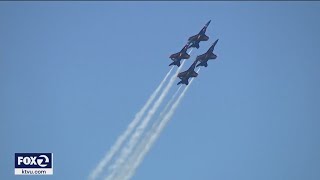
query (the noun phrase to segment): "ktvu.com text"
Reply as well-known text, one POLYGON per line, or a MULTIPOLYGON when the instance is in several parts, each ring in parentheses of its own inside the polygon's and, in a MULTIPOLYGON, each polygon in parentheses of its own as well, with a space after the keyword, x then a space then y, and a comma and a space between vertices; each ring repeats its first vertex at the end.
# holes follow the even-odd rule
POLYGON ((53 173, 53 158, 52 153, 15 153, 15 175, 52 175, 53 173))

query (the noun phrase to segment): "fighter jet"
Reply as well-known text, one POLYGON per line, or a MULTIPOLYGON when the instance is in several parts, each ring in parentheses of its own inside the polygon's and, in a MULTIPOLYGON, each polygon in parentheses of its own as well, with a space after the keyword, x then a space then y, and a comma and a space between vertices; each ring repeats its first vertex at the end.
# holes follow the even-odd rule
POLYGON ((181 63, 180 61, 183 59, 189 59, 190 57, 190 55, 186 52, 189 46, 189 43, 187 43, 180 52, 170 55, 170 57, 174 62, 173 61, 170 65, 169 63, 169 66, 173 65, 177 65, 179 67, 181 63))
POLYGON ((183 72, 181 72, 176 76, 182 80, 178 83, 177 84, 177 85, 181 84, 185 84, 188 85, 189 83, 189 78, 193 77, 197 77, 198 75, 198 73, 194 71, 195 68, 198 60, 195 60, 194 62, 189 69, 183 72))
POLYGON ((209 37, 205 35, 206 30, 211 21, 211 19, 209 22, 205 24, 205 25, 198 34, 195 35, 190 37, 188 40, 191 45, 190 44, 189 48, 194 47, 196 47, 198 50, 200 41, 206 41, 210 38, 209 37))
POLYGON ((217 57, 217 55, 213 53, 214 48, 217 43, 219 39, 217 39, 207 51, 207 52, 201 55, 197 56, 196 60, 197 59, 200 63, 195 67, 202 66, 206 67, 208 66, 207 61, 208 63, 208 60, 212 59, 216 59, 217 57))

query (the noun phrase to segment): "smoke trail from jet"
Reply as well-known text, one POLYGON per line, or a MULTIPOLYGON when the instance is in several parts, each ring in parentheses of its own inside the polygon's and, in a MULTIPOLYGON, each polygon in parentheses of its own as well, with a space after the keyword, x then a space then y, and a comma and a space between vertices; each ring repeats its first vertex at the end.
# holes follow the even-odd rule
POLYGON ((123 148, 120 155, 113 165, 109 167, 110 174, 107 176, 106 180, 114 180, 114 176, 115 176, 117 172, 121 171, 121 167, 132 151, 135 147, 139 140, 141 136, 144 132, 149 122, 163 101, 172 86, 173 85, 177 75, 183 66, 185 61, 184 59, 183 61, 178 69, 177 69, 175 74, 170 78, 169 82, 165 88, 163 90, 159 97, 148 112, 146 116, 141 123, 137 128, 131 138, 127 144, 127 146, 123 148))
POLYGON ((90 175, 88 179, 92 180, 96 179, 103 170, 104 168, 111 160, 127 138, 138 124, 149 107, 160 91, 162 87, 171 73, 174 67, 172 67, 161 82, 156 89, 151 95, 147 101, 138 113, 136 113, 135 117, 127 127, 127 129, 119 136, 114 144, 107 153, 90 175))
MULTIPOLYGON (((165 114, 162 120, 155 131, 151 136, 150 138, 146 143, 143 149, 133 162, 133 165, 129 166, 128 172, 127 170, 124 175, 126 175, 120 180, 127 180, 131 179, 133 175, 134 175, 137 168, 141 163, 143 160, 145 156, 149 151, 152 146, 159 136, 166 125, 171 119, 176 109, 180 103, 186 92, 192 83, 194 78, 192 78, 188 86, 185 87, 185 88, 180 95, 173 105, 171 107, 168 113, 165 114)), ((198 72, 200 71, 200 67, 197 71, 198 72)))
POLYGON ((125 166, 117 176, 115 176, 114 180, 120 179, 124 179, 123 178, 129 170, 132 165, 139 155, 143 150, 146 145, 150 139, 150 138, 154 132, 155 132, 157 127, 161 121, 168 109, 173 102, 180 91, 180 90, 182 86, 181 84, 179 87, 171 98, 166 105, 162 111, 159 115, 158 119, 154 122, 151 128, 147 133, 145 136, 137 146, 138 146, 134 151, 127 162, 127 163, 125 166))
MULTIPOLYGON (((135 131, 135 132, 131 137, 130 141, 128 142, 126 147, 123 148, 120 155, 116 160, 114 164, 108 168, 109 174, 106 178, 106 180, 113 180, 115 175, 120 171, 121 172, 122 165, 131 153, 133 149, 134 149, 140 138, 140 137, 144 132, 149 122, 159 107, 171 88, 177 75, 183 66, 185 62, 185 60, 183 60, 179 68, 177 69, 175 74, 170 78, 169 82, 162 92, 157 100, 149 111, 147 115, 135 131)), ((192 54, 191 53, 193 49, 191 49, 188 54, 192 54)))

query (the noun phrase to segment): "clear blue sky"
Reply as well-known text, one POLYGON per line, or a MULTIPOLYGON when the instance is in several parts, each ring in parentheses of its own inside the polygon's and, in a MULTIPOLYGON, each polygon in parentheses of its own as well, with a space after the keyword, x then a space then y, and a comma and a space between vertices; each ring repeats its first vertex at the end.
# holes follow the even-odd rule
POLYGON ((208 20, 212 20, 207 32, 211 40, 200 44, 201 48, 193 53, 184 70, 196 56, 204 52, 216 38, 220 39, 216 47, 217 60, 209 62, 208 68, 202 69, 171 121, 136 173, 135 180, 161 180, 165 179, 242 180, 320 180, 320 174, 320 42, 320 2, 93 2, 0 2, 0 142, 0 179, 8 180, 19 179, 85 179, 138 111, 169 69, 169 55, 181 49, 189 36, 196 34, 208 20), (54 176, 20 177, 14 176, 14 152, 54 152, 54 176))

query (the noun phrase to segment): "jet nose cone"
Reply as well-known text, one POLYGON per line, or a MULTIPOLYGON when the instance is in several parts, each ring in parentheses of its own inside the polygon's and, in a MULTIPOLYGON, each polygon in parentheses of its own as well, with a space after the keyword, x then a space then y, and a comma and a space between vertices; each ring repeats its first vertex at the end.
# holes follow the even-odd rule
POLYGON ((207 26, 210 24, 211 20, 209 20, 206 25, 207 26))
POLYGON ((219 39, 218 39, 213 43, 213 47, 214 46, 218 43, 219 39))

